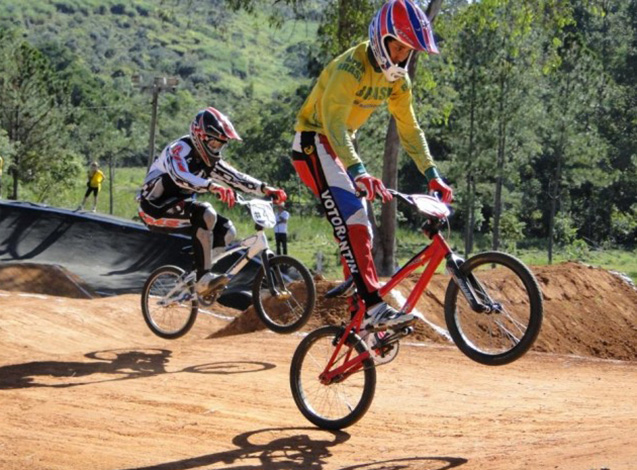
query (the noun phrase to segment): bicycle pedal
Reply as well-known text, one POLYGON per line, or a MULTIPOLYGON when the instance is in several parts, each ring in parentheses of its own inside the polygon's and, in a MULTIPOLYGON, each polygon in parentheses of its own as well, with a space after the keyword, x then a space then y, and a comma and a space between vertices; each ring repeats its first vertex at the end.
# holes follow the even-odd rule
POLYGON ((326 292, 324 298, 343 298, 350 297, 354 293, 356 289, 353 278, 351 276, 342 283, 326 292))
POLYGON ((393 332, 384 336, 384 337, 380 338, 378 342, 375 346, 377 348, 382 348, 386 346, 390 345, 409 335, 413 332, 413 326, 409 326, 393 332))
POLYGON ((397 325, 388 326, 386 325, 367 325, 363 330, 369 333, 378 332, 395 332, 404 330, 409 328, 413 329, 412 325, 416 322, 417 319, 413 319, 397 325))
POLYGON ((382 338, 378 338, 379 334, 375 333, 368 336, 365 340, 371 352, 371 356, 376 365, 384 365, 394 360, 399 352, 399 345, 398 338, 392 340, 390 339, 396 335, 385 334, 382 338))
POLYGON ((199 303, 204 307, 209 307, 213 304, 214 304, 217 298, 217 297, 217 294, 207 295, 199 298, 199 303))

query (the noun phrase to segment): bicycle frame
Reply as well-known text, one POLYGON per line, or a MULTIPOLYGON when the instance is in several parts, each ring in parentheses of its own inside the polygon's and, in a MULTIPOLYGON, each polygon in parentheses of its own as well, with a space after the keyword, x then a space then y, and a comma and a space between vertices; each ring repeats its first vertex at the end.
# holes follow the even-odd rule
MULTIPOLYGON (((444 259, 452 255, 452 251, 446 241, 440 233, 435 233, 431 236, 432 242, 423 249, 394 274, 389 281, 380 288, 379 292, 382 297, 393 289, 418 268, 426 266, 418 281, 401 309, 404 314, 412 311, 420 297, 426 288, 438 267, 444 259)), ((351 358, 353 348, 348 348, 345 357, 345 363, 335 369, 330 370, 339 357, 340 350, 352 332, 357 333, 359 332, 365 310, 359 298, 359 307, 356 314, 345 328, 345 333, 341 336, 325 369, 319 377, 320 381, 325 385, 343 380, 363 367, 363 362, 370 357, 370 350, 351 358)))
POLYGON ((232 245, 225 251, 212 259, 213 266, 217 262, 232 254, 245 249, 246 251, 226 272, 225 274, 231 277, 235 275, 242 270, 245 265, 259 254, 269 251, 269 244, 264 229, 259 229, 256 234, 239 241, 236 245, 232 245))
MULTIPOLYGON (((259 223, 255 220, 257 231, 254 235, 245 238, 226 248, 225 251, 213 257, 211 261, 213 265, 225 258, 241 250, 245 250, 245 252, 230 268, 225 271, 225 275, 231 278, 240 272, 246 265, 250 261, 260 254, 265 271, 269 289, 274 297, 282 294, 276 290, 276 280, 281 284, 281 279, 273 280, 273 275, 270 271, 269 266, 269 259, 273 254, 270 249, 264 226, 259 223)), ((177 292, 183 290, 185 285, 195 281, 196 271, 191 271, 182 276, 180 282, 164 297, 171 298, 177 292)), ((240 204, 249 206, 252 201, 246 201, 239 197, 236 201, 240 204)), ((280 273, 274 274, 279 277, 280 273)))

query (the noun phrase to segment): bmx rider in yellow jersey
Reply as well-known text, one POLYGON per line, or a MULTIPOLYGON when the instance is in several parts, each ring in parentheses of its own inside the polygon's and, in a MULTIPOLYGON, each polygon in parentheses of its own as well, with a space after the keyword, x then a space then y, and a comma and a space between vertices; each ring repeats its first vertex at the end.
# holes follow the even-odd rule
POLYGON ((389 111, 395 119, 401 143, 427 181, 429 190, 440 192, 443 202, 451 202, 453 191, 441 178, 432 158, 423 132, 419 126, 412 105, 412 85, 406 70, 416 50, 433 54, 438 53, 430 23, 422 10, 410 0, 389 0, 380 9, 369 25, 369 39, 345 52, 327 65, 297 116, 292 153, 294 166, 301 179, 321 201, 338 243, 345 276, 352 276, 366 308, 364 328, 375 330, 398 328, 412 324, 418 318, 411 314, 402 314, 385 303, 378 293, 379 283, 372 256, 372 237, 365 206, 356 193, 363 191, 369 201, 378 195, 385 203, 393 198, 381 180, 369 174, 354 148, 353 135, 367 120, 376 108, 387 102, 389 111))

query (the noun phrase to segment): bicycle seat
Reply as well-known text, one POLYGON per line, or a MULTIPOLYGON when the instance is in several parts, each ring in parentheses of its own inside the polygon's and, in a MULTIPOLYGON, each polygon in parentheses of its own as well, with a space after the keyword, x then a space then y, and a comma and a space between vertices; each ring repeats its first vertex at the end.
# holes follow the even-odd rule
POLYGON ((326 292, 323 298, 349 297, 355 289, 353 276, 349 276, 345 281, 333 288, 326 292))

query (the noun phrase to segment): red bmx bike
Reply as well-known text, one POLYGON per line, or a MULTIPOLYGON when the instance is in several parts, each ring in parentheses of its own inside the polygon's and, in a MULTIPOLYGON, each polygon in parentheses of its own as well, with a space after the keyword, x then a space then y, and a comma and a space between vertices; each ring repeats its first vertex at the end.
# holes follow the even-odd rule
MULTIPOLYGON (((542 296, 535 277, 521 261, 510 255, 494 251, 481 253, 464 260, 455 254, 441 233, 441 227, 446 226, 449 209, 435 198, 424 195, 408 195, 392 191, 395 196, 413 206, 426 217, 422 230, 432 241, 396 272, 379 291, 383 297, 418 268, 425 268, 401 310, 406 313, 411 312, 430 281, 437 268, 444 260, 451 279, 447 288, 444 303, 445 321, 451 338, 462 352, 474 361, 487 365, 503 365, 516 360, 527 352, 539 334, 543 316, 542 296)), ((366 413, 374 397, 376 382, 376 366, 387 363, 394 359, 399 349, 399 340, 413 332, 412 326, 381 332, 361 329, 364 312, 362 303, 354 291, 351 279, 326 294, 331 297, 353 295, 358 308, 348 325, 321 327, 308 334, 297 347, 291 364, 290 377, 291 390, 297 407, 310 422, 323 429, 340 429, 354 424, 366 413)))

